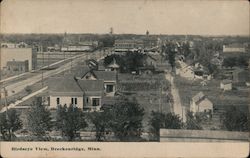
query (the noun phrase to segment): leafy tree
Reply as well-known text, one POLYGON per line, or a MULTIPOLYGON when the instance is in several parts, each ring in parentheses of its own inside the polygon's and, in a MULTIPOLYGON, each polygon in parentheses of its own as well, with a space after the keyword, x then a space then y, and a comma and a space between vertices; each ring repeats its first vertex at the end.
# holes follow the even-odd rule
POLYGON ((223 125, 227 130, 232 131, 249 131, 249 115, 246 113, 241 111, 234 106, 228 108, 223 115, 223 121, 222 119, 223 125))
POLYGON ((165 49, 165 53, 170 65, 171 65, 172 69, 173 70, 175 66, 175 56, 177 52, 175 51, 176 47, 177 46, 173 43, 171 42, 167 42, 169 43, 166 43, 165 49))
POLYGON ((140 138, 142 131, 142 122, 144 114, 144 109, 140 107, 138 103, 135 101, 128 101, 124 100, 126 101, 120 101, 115 104, 110 110, 111 116, 110 120, 111 118, 110 126, 116 137, 122 141, 136 141, 140 140, 140 138))
POLYGON ((201 118, 200 120, 198 116, 196 117, 194 117, 193 113, 189 111, 188 111, 186 115, 187 116, 186 119, 187 117, 186 126, 187 129, 200 130, 202 129, 201 122, 201 118))
POLYGON ((36 98, 36 99, 33 103, 32 107, 28 113, 28 127, 29 129, 35 137, 36 136, 40 141, 40 139, 44 139, 44 136, 46 136, 46 132, 50 131, 52 127, 51 118, 51 114, 49 110, 43 105, 41 99, 36 98))
POLYGON ((159 141, 160 133, 159 134, 160 128, 163 128, 164 126, 164 122, 165 114, 159 113, 161 112, 156 112, 152 111, 151 113, 151 117, 149 121, 150 129, 150 136, 151 136, 153 140, 155 140, 159 141))
POLYGON ((85 118, 81 110, 73 105, 68 106, 70 107, 65 107, 67 106, 61 107, 61 105, 59 105, 57 110, 56 121, 56 128, 62 132, 62 135, 67 137, 70 141, 75 139, 77 137, 77 133, 78 131, 87 127, 87 122, 86 124, 85 118))
POLYGON ((236 65, 236 59, 233 57, 227 57, 229 58, 225 58, 223 62, 223 66, 228 67, 232 67, 236 65))
POLYGON ((149 121, 150 128, 150 132, 153 139, 155 140, 159 140, 159 134, 160 128, 173 129, 181 129, 183 125, 183 124, 179 116, 172 113, 162 114, 164 113, 156 112, 152 111, 151 113, 151 117, 149 121))
POLYGON ((120 65, 120 68, 121 72, 127 72, 136 71, 138 68, 143 66, 143 60, 144 55, 140 53, 137 52, 129 53, 128 52, 124 55, 117 55, 115 54, 105 57, 104 61, 104 65, 106 66, 110 64, 113 60, 115 58, 118 65, 120 65))
POLYGON ((243 56, 239 56, 237 59, 236 64, 239 66, 243 67, 247 67, 248 65, 248 61, 249 59, 243 56))
POLYGON ((105 137, 105 133, 108 132, 110 132, 110 123, 112 122, 110 122, 112 118, 111 117, 110 112, 107 110, 103 111, 105 112, 95 112, 90 115, 90 119, 91 121, 94 125, 95 126, 96 138, 97 141, 102 141, 106 139, 105 137))
POLYGON ((5 141, 6 140, 12 140, 13 136, 14 136, 14 132, 22 128, 22 123, 20 119, 19 120, 19 115, 17 113, 15 109, 9 109, 7 112, 7 117, 6 115, 6 111, 5 113, 1 113, 0 116, 0 127, 1 133, 5 141))

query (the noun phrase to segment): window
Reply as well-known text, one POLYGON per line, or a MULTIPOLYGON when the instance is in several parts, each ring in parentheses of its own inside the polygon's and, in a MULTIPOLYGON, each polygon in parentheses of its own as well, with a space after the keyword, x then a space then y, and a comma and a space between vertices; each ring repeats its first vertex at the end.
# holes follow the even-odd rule
POLYGON ((75 103, 77 106, 77 98, 75 98, 75 103))
POLYGON ((90 102, 89 101, 88 97, 87 99, 86 97, 86 103, 90 102))
POLYGON ((100 98, 93 98, 92 101, 92 106, 99 106, 100 104, 100 98))
POLYGON ((60 103, 60 98, 58 98, 56 100, 58 106, 60 103))
POLYGON ((71 98, 71 104, 73 105, 77 105, 77 98, 71 98))
POLYGON ((113 85, 107 85, 106 90, 107 93, 113 92, 113 85))

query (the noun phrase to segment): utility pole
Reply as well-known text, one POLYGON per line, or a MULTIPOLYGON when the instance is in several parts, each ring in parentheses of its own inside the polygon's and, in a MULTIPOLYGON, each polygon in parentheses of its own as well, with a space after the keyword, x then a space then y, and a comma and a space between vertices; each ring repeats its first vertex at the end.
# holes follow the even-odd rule
MULTIPOLYGON (((42 53, 42 59, 43 57, 42 62, 43 60, 42 64, 43 63, 42 65, 44 66, 44 54, 43 49, 41 44, 40 46, 40 50, 42 53)), ((43 70, 41 68, 42 74, 42 89, 44 85, 43 80, 43 76, 44 78, 43 74, 43 70)))

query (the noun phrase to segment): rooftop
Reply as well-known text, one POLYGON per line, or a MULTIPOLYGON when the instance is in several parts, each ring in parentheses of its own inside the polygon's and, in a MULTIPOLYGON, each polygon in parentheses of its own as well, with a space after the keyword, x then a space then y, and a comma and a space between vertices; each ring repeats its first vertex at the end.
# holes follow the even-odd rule
POLYGON ((200 92, 196 94, 192 99, 192 101, 196 103, 197 102, 204 98, 205 96, 203 92, 200 92))
POLYGON ((102 93, 103 89, 103 80, 77 80, 72 76, 71 76, 67 75, 69 76, 59 77, 55 77, 49 78, 48 84, 49 82, 49 88, 50 94, 59 95, 83 95, 84 93, 89 94, 98 95, 102 93))

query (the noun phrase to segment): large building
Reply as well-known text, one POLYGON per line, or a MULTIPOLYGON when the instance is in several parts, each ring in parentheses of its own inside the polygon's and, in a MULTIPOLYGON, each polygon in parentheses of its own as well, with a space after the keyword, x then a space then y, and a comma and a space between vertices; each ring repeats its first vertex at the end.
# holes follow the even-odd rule
POLYGON ((115 45, 115 50, 118 51, 129 51, 137 49, 142 49, 143 47, 143 40, 127 39, 120 39, 122 40, 118 39, 120 40, 115 40, 114 47, 115 45))
MULTIPOLYGON (((7 47, 1 47, 0 50, 1 65, 0 69, 3 70, 7 70, 7 63, 12 61, 19 62, 19 63, 22 62, 28 61, 28 70, 36 69, 36 62, 37 52, 35 49, 26 47, 7 47)), ((14 63, 10 64, 13 65, 13 64, 14 63)), ((16 66, 18 65, 17 63, 16 66)))
POLYGON ((244 45, 238 44, 231 44, 229 45, 223 45, 223 52, 226 53, 245 53, 246 51, 246 49, 244 45))

